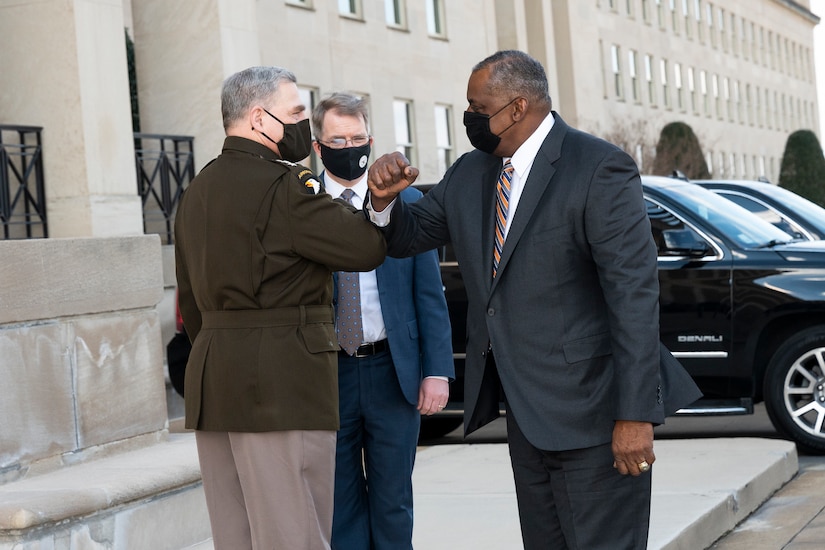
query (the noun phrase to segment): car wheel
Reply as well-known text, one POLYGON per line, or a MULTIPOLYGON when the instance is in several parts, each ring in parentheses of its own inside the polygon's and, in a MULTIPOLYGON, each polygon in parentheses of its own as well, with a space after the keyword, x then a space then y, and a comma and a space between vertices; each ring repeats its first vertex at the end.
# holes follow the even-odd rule
POLYGON ((463 417, 446 417, 432 416, 430 417, 422 417, 419 436, 419 440, 425 440, 438 438, 444 436, 459 427, 463 421, 463 417))
POLYGON ((795 441, 800 449, 815 454, 825 454, 825 326, 817 326, 805 330, 792 337, 778 349, 771 359, 765 375, 765 396, 766 408, 773 425, 782 435, 795 441))

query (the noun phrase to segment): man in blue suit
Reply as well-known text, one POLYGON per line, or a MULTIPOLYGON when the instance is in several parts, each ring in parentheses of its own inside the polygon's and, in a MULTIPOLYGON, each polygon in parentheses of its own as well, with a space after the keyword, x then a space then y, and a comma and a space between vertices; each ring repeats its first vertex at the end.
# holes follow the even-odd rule
MULTIPOLYGON (((363 273, 335 273, 336 324, 339 338, 339 393, 341 424, 337 441, 332 548, 339 550, 412 550, 413 509, 412 476, 421 414, 431 415, 444 407, 448 399, 450 379, 454 378, 450 325, 436 251, 432 250, 404 259, 389 258, 374 271, 363 273)), ((354 95, 337 93, 319 103, 313 111, 314 149, 326 167, 321 179, 327 193, 360 209, 367 192, 366 169, 372 143, 365 102, 354 95)), ((423 195, 411 187, 400 194, 403 201, 414 202, 423 195)))

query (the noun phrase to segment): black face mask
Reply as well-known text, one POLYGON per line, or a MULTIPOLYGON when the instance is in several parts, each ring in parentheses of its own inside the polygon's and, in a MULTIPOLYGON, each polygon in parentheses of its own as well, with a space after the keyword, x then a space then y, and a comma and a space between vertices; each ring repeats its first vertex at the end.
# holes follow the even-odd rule
POLYGON ((515 121, 499 134, 493 133, 490 128, 490 120, 499 113, 513 103, 517 99, 516 97, 500 109, 491 115, 482 114, 469 111, 465 111, 463 120, 468 138, 475 148, 492 155, 501 141, 500 135, 502 134, 515 124, 515 121))
POLYGON ((360 179, 367 170, 368 159, 371 151, 371 147, 369 143, 361 146, 338 149, 328 147, 322 143, 318 142, 321 153, 321 159, 325 168, 333 175, 347 181, 352 181, 360 179))
POLYGON ((263 108, 266 113, 277 121, 283 125, 283 136, 280 142, 276 142, 270 138, 266 133, 259 132, 265 137, 273 143, 277 145, 282 159, 292 162, 297 162, 309 156, 311 149, 312 140, 309 119, 305 119, 295 124, 286 124, 263 108))

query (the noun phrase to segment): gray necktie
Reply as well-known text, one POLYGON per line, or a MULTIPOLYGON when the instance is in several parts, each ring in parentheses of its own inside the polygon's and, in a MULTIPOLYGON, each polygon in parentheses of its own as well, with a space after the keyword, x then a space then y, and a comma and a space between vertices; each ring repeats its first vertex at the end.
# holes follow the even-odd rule
MULTIPOLYGON (((338 275, 338 296, 336 318, 336 327, 339 345, 350 355, 354 355, 363 340, 360 295, 359 273, 340 271, 338 275)), ((351 205, 354 193, 351 189, 345 189, 340 196, 351 205)))

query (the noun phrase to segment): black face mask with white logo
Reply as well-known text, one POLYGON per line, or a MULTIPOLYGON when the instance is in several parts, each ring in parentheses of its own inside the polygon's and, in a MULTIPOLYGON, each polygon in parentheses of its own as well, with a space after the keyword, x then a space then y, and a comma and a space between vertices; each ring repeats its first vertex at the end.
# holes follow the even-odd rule
POLYGON ((360 179, 367 170, 368 159, 371 151, 371 145, 368 143, 362 146, 353 147, 338 149, 334 149, 326 146, 322 143, 318 142, 321 154, 321 159, 324 165, 325 169, 335 176, 343 180, 352 181, 360 179))

